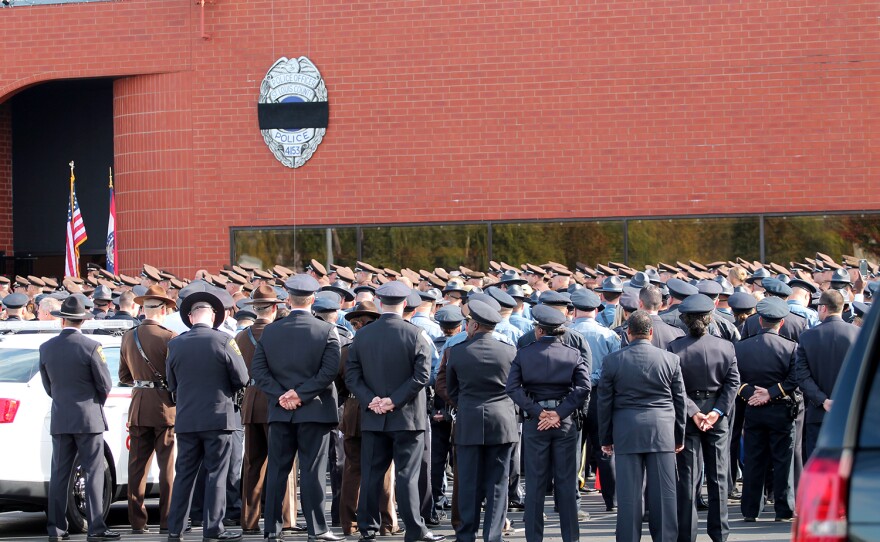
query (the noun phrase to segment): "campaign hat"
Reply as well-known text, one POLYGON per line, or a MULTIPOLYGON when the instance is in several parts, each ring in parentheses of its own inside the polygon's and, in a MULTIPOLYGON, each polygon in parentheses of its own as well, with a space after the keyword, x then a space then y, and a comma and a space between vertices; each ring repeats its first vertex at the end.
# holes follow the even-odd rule
POLYGON ((214 317, 213 328, 216 329, 224 322, 226 314, 224 304, 218 296, 216 291, 195 291, 185 297, 181 303, 180 308, 180 314, 183 322, 189 329, 193 325, 190 318, 190 313, 194 305, 200 302, 208 303, 214 311, 214 317))
POLYGON ((367 300, 357 303, 349 312, 347 312, 343 317, 348 321, 354 318, 367 315, 379 318, 381 314, 374 302, 367 300))
POLYGON ((72 320, 84 320, 93 318, 93 314, 89 312, 83 299, 78 295, 73 295, 63 301, 59 310, 50 312, 51 315, 57 318, 72 320))
POLYGON ((169 308, 174 309, 178 306, 175 301, 167 296, 165 289, 161 286, 157 284, 148 288, 145 293, 134 298, 134 301, 137 305, 144 306, 146 301, 151 300, 160 301, 169 308))

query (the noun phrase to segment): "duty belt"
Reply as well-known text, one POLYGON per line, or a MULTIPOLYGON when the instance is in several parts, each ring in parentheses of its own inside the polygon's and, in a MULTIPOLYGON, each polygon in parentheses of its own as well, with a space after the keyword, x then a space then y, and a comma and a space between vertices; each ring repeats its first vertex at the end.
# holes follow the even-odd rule
POLYGON ((557 408, 562 402, 562 400, 554 399, 548 399, 544 400, 536 401, 537 404, 543 408, 548 409, 557 408))
POLYGON ((717 394, 717 392, 712 392, 705 390, 696 390, 687 393, 688 397, 692 399, 706 399, 715 397, 717 394))
POLYGON ((151 389, 155 388, 159 389, 162 388, 162 381, 152 381, 138 380, 134 380, 133 388, 146 388, 151 389))

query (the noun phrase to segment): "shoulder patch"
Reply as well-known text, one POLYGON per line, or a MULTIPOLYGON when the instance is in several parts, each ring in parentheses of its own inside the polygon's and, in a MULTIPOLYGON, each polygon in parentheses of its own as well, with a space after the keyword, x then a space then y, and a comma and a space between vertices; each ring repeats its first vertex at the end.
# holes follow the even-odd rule
POLYGON ((234 351, 240 356, 242 355, 237 342, 236 342, 234 338, 230 339, 228 344, 232 349, 234 351))
POLYGON ((103 349, 101 345, 96 346, 96 352, 99 356, 101 358, 102 362, 106 364, 107 362, 106 358, 104 354, 103 349))

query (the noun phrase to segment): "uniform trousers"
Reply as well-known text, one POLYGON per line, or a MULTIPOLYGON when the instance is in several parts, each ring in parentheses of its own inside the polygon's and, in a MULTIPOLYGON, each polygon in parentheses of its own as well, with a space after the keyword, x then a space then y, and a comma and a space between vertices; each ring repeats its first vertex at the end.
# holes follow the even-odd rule
MULTIPOLYGON (((247 530, 255 530, 259 528, 259 521, 261 513, 268 454, 268 438, 269 424, 245 424, 245 452, 243 462, 242 489, 242 529, 247 530)), ((296 519, 296 486, 297 474, 294 466, 288 479, 289 490, 284 496, 282 507, 285 528, 294 526, 296 519), (294 506, 290 507, 291 495, 294 500, 294 506)))
POLYGON ((300 471, 300 494, 303 514, 305 518, 309 536, 314 536, 326 533, 328 529, 324 511, 325 505, 325 488, 324 479, 327 469, 329 434, 332 424, 306 422, 302 423, 269 422, 267 479, 266 486, 266 504, 264 530, 267 535, 281 535, 284 518, 282 508, 284 498, 288 491, 288 476, 293 466, 295 456, 298 456, 300 471))
POLYGON ((678 531, 676 493, 676 460, 674 452, 651 452, 647 453, 615 453, 616 483, 618 506, 616 538, 617 542, 637 542, 641 539, 644 498, 647 494, 647 504, 650 510, 649 519, 649 526, 654 542, 673 542, 677 539, 678 531))
POLYGON ((822 424, 821 422, 804 423, 803 455, 803 461, 807 462, 815 449, 822 424))
POLYGON ((508 488, 508 502, 522 505, 524 497, 521 485, 522 461, 521 445, 522 423, 518 423, 518 438, 516 443, 514 443, 511 458, 508 488))
MULTIPOLYGON (((230 433, 230 458, 226 481, 226 506, 223 519, 240 521, 242 508, 241 482, 244 447, 244 429, 240 427, 230 433)), ((204 468, 201 468, 197 477, 190 513, 190 518, 194 521, 203 521, 203 498, 205 491, 206 472, 204 468)))
MULTIPOLYGON (((598 422, 597 393, 592 393, 584 429, 587 434, 592 457, 598 468, 602 496, 607 509, 616 505, 616 477, 614 465, 614 455, 607 455, 602 452, 599 436, 598 422)), ((588 468, 589 461, 585 462, 588 468)))
POLYGON ((451 448, 451 438, 452 424, 449 420, 431 421, 431 479, 432 497, 435 504, 441 503, 445 497, 444 492, 444 488, 446 484, 446 468, 448 464, 451 448))
POLYGON ((740 473, 740 461, 741 443, 746 405, 746 402, 738 397, 735 400, 735 408, 732 413, 730 423, 731 428, 730 443, 729 472, 729 492, 733 491, 738 477, 740 473))
POLYGON ((167 528, 167 518, 170 507, 174 472, 174 451, 175 443, 173 426, 157 427, 129 426, 130 443, 128 467, 128 518, 132 529, 143 529, 147 526, 148 515, 144 503, 147 477, 150 470, 152 459, 155 453, 159 470, 159 525, 161 530, 167 528))
POLYGON ((474 542, 480 525, 480 515, 481 503, 485 498, 485 516, 483 524, 483 538, 485 542, 501 542, 507 505, 509 467, 513 443, 492 445, 457 445, 458 475, 469 481, 460 488, 456 505, 459 510, 460 524, 456 531, 456 540, 460 542, 474 542))
POLYGON ((431 425, 429 419, 426 425, 426 430, 423 438, 424 444, 419 474, 418 483, 420 510, 420 514, 423 519, 433 519, 437 520, 438 516, 433 496, 431 480, 432 476, 431 465, 431 425))
POLYGON ((332 525, 340 525, 340 510, 341 488, 345 457, 342 432, 337 429, 332 429, 328 437, 329 441, 328 448, 329 452, 331 499, 330 516, 332 525))
MULTIPOLYGON (((357 513, 361 479, 361 436, 345 436, 344 441, 345 464, 342 479, 340 506, 340 520, 343 532, 347 536, 358 530, 357 523, 357 513)), ((396 512, 394 506, 393 470, 390 464, 383 480, 382 493, 380 499, 380 534, 391 534, 398 530, 396 512)))
POLYGON ((362 534, 375 533, 378 529, 379 505, 385 473, 393 460, 395 466, 396 494, 399 513, 405 524, 405 542, 411 542, 424 537, 428 532, 420 515, 420 495, 418 489, 418 481, 424 447, 424 431, 394 431, 388 432, 362 431, 361 456, 362 473, 360 495, 358 506, 358 528, 362 534))
POLYGON ((68 504, 70 481, 74 460, 78 456, 85 478, 86 509, 89 518, 88 535, 94 535, 102 533, 108 529, 103 517, 104 494, 104 474, 103 435, 99 433, 88 433, 84 434, 52 434, 52 454, 47 513, 48 518, 47 527, 49 536, 61 537, 69 529, 66 515, 68 504))
POLYGON ((179 534, 183 532, 185 519, 188 515, 200 466, 204 469, 205 474, 204 503, 202 516, 204 537, 216 537, 225 531, 223 522, 226 506, 226 486, 232 445, 231 440, 233 431, 223 430, 176 433, 178 451, 175 466, 175 477, 173 485, 171 507, 168 517, 168 526, 169 534, 179 534))
POLYGON ((799 409, 798 414, 795 420, 795 431, 793 461, 793 478, 794 488, 798 487, 799 481, 802 471, 804 465, 809 456, 804 454, 805 426, 805 412, 804 401, 802 395, 799 390, 795 392, 795 396, 799 402, 799 409))
POLYGON ((564 542, 578 541, 579 531, 577 512, 577 468, 576 458, 580 435, 570 416, 561 421, 560 427, 543 431, 537 430, 538 420, 534 418, 524 420, 522 442, 525 464, 526 489, 524 518, 526 538, 528 542, 538 542, 543 540, 544 532, 543 512, 545 496, 552 478, 554 485, 554 495, 559 513, 561 534, 564 542))
POLYGON ((744 431, 744 443, 745 453, 741 510, 744 517, 757 518, 763 510, 764 481, 768 465, 772 463, 773 475, 774 509, 778 518, 793 518, 794 497, 793 484, 793 456, 795 433, 795 424, 789 413, 788 404, 770 404, 765 406, 746 408, 744 431))
MULTIPOLYGON (((730 425, 728 418, 723 417, 718 420, 713 428, 707 431, 701 431, 692 420, 687 420, 685 434, 685 449, 676 456, 678 471, 677 497, 679 542, 695 542, 697 538, 699 520, 696 505, 696 497, 700 491, 701 479, 700 463, 702 463, 708 491, 708 502, 707 533, 713 542, 724 542, 729 536, 728 508, 728 469, 730 425)), ((694 400, 701 411, 710 410, 716 398, 694 400)))

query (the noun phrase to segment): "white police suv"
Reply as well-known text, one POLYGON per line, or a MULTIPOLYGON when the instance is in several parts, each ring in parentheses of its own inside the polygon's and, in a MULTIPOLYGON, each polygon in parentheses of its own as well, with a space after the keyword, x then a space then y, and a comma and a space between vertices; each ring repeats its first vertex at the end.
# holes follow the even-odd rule
MULTIPOLYGON (((46 510, 52 446, 50 431, 51 400, 45 392, 39 372, 39 346, 60 332, 60 324, 56 322, 0 322, 0 512, 46 510)), ((122 321, 88 321, 83 324, 86 333, 99 328, 114 334, 89 334, 92 338, 102 343, 111 378, 115 384, 104 407, 109 429, 104 434, 105 476, 104 497, 105 517, 112 501, 126 498, 129 439, 126 425, 132 389, 118 386, 119 351, 122 333, 131 323, 122 321)), ((79 465, 75 461, 69 489, 68 519, 70 533, 83 532, 86 528, 84 476, 79 465)), ((154 461, 147 483, 147 496, 158 496, 158 469, 154 461)))

